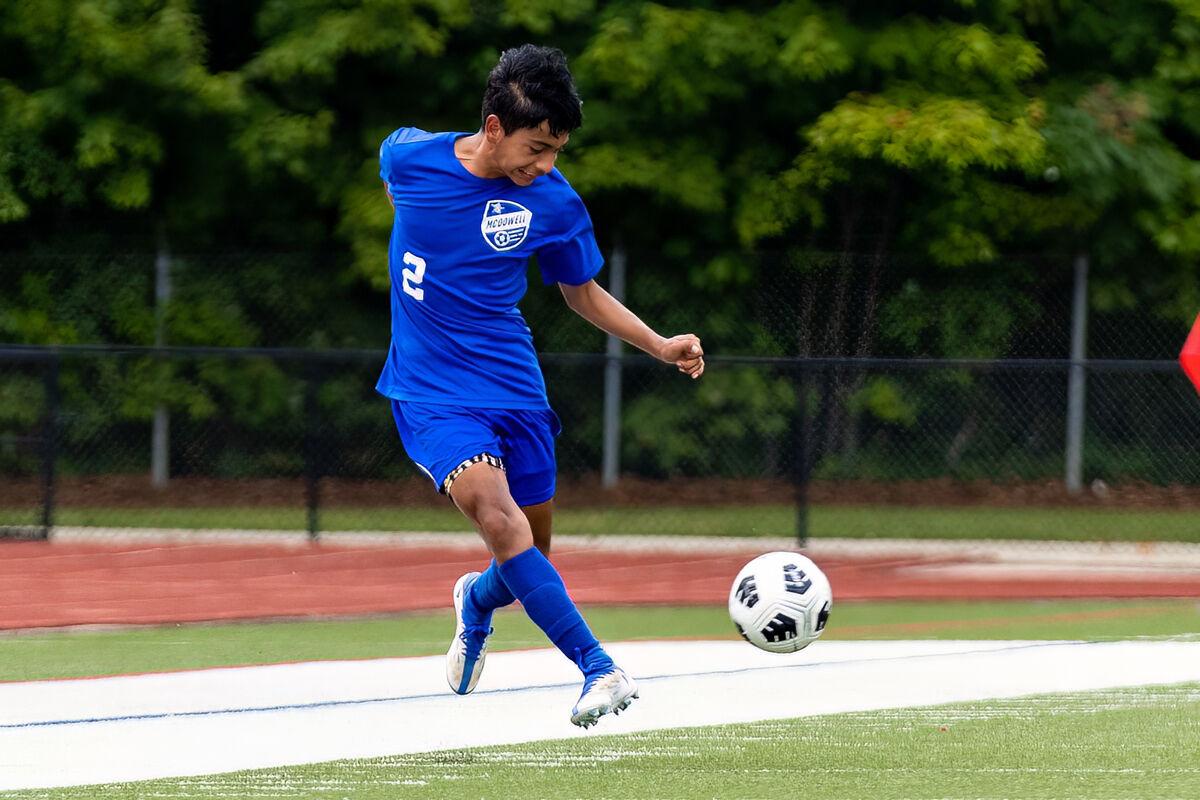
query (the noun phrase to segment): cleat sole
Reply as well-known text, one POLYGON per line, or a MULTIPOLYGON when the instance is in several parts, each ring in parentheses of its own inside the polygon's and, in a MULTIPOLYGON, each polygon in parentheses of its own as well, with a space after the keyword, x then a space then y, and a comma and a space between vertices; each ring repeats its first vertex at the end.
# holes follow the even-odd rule
POLYGON ((614 706, 601 706, 571 720, 573 724, 586 730, 596 725, 604 715, 611 714, 617 717, 620 712, 627 709, 635 699, 639 698, 639 690, 635 689, 633 693, 614 706))

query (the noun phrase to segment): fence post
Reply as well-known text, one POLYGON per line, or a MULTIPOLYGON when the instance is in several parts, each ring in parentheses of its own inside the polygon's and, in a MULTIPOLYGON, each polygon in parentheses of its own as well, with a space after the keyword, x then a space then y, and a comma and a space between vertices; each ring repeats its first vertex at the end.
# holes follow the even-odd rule
POLYGON ((1071 362, 1069 374, 1065 462, 1065 482, 1068 492, 1075 494, 1081 492, 1085 418, 1086 382, 1087 297, 1089 260, 1087 254, 1079 254, 1074 261, 1074 281, 1072 305, 1071 362))
MULTIPOLYGON (((171 258, 165 234, 160 230, 158 248, 155 260, 155 347, 162 348, 167 344, 166 327, 166 315, 172 294, 171 277, 171 258)), ((151 475, 152 487, 163 488, 169 484, 169 433, 170 419, 169 412, 165 404, 160 403, 155 407, 152 425, 151 475)))
POLYGON ((837 370, 832 362, 826 361, 819 369, 819 379, 815 384, 818 392, 816 418, 810 418, 808 407, 810 376, 807 362, 802 358, 796 361, 799 379, 797 383, 800 406, 798 416, 797 449, 799 470, 793 477, 797 507, 797 545, 801 548, 806 547, 811 536, 809 517, 809 492, 812 472, 819 456, 825 451, 817 445, 823 437, 815 431, 824 431, 829 425, 837 380, 837 370))
POLYGON ((793 362, 793 384, 797 407, 794 419, 792 468, 791 473, 796 509, 796 542, 799 549, 807 546, 809 534, 808 525, 808 486, 811 475, 811 437, 809 433, 808 392, 808 372, 804 359, 798 359, 793 362))
MULTIPOLYGON (((607 489, 617 485, 619 475, 621 411, 622 357, 623 342, 617 337, 608 334, 606 341, 606 354, 604 383, 602 462, 602 486, 607 489)), ((609 273, 609 293, 619 301, 624 302, 627 259, 623 246, 619 243, 614 246, 609 273)))
POLYGON ((43 376, 45 401, 42 442, 42 482, 43 486, 42 525, 42 539, 49 539, 54 522, 56 483, 56 465, 58 445, 58 426, 60 399, 59 384, 59 355, 52 354, 43 376))
POLYGON ((321 466, 320 439, 320 418, 317 391, 319 387, 321 375, 317 365, 311 361, 306 364, 304 383, 304 441, 303 445, 304 457, 305 492, 307 515, 307 530, 310 541, 317 541, 319 534, 319 514, 321 466))

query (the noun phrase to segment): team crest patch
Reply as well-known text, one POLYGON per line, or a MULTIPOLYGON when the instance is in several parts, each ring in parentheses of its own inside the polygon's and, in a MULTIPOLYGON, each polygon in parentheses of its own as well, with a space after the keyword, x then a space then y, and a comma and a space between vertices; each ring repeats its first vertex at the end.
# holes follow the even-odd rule
POLYGON ((486 203, 481 225, 481 231, 484 239, 492 248, 498 251, 512 250, 520 245, 525 239, 529 230, 533 213, 520 204, 506 200, 491 200, 486 203))

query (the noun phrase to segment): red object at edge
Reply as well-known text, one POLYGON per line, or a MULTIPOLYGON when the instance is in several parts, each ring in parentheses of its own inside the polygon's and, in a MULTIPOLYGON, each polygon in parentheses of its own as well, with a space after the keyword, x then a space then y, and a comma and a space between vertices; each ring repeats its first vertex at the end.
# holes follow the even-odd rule
POLYGON ((1200 393, 1200 315, 1198 315, 1195 323, 1180 353, 1179 361, 1183 369, 1192 382, 1198 393, 1200 393))

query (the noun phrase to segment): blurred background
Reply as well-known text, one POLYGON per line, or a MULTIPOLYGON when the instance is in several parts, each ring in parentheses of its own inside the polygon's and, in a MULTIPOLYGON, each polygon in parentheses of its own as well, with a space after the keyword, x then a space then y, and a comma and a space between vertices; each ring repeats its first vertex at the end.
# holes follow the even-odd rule
POLYGON ((586 201, 608 262, 600 280, 661 333, 696 332, 710 355, 699 384, 618 345, 571 313, 532 266, 523 310, 536 338, 553 405, 563 419, 558 530, 563 533, 1200 542, 1200 400, 1175 361, 1200 304, 1200 10, 1185 0, 1092 5, 1057 2, 827 3, 469 2, 465 0, 39 0, 0 8, 0 533, 35 538, 66 528, 438 531, 470 528, 403 456, 386 401, 373 392, 389 339, 386 246, 392 215, 378 178, 377 146, 396 127, 475 131, 485 76, 503 48, 531 41, 565 49, 584 100, 585 122, 557 164, 586 201))

